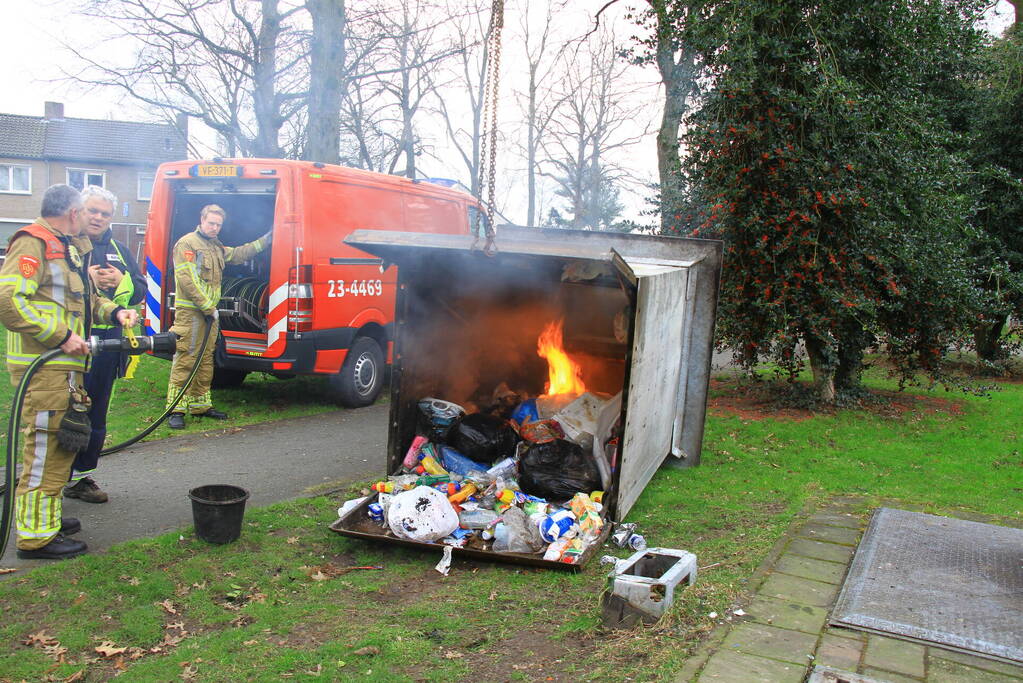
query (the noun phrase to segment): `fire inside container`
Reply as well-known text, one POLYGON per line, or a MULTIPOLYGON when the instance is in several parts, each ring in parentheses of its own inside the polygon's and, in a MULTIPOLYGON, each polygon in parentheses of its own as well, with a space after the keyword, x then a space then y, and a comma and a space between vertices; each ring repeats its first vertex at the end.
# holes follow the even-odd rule
POLYGON ((399 267, 388 456, 390 477, 374 496, 339 519, 331 528, 346 535, 437 549, 454 544, 456 553, 551 567, 581 566, 597 552, 613 522, 622 519, 665 459, 684 466, 697 464, 702 438, 721 253, 719 242, 558 230, 502 229, 494 256, 474 250, 471 236, 358 231, 345 240, 399 267))

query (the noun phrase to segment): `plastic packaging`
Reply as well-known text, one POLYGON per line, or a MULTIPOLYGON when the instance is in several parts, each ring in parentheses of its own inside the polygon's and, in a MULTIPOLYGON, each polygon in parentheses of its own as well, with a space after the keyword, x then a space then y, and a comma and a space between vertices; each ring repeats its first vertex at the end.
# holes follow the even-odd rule
POLYGON ((599 534, 603 526, 603 519, 600 517, 599 512, 587 494, 579 492, 573 497, 570 503, 571 510, 574 513, 578 523, 580 531, 583 535, 595 536, 599 534))
POLYGON ((560 438, 564 438, 565 434, 560 424, 553 419, 525 423, 520 427, 519 434, 524 441, 537 444, 550 442, 560 438))
POLYGON ((403 461, 404 468, 411 470, 415 468, 419 454, 423 446, 430 442, 424 436, 416 436, 413 440, 411 445, 407 452, 403 461))
POLYGON ((464 416, 451 427, 446 442, 461 454, 474 461, 486 465, 485 469, 500 460, 514 454, 518 436, 508 421, 491 415, 477 413, 464 416))
POLYGON ((447 446, 442 446, 440 450, 440 460, 442 465, 447 472, 459 474, 464 476, 473 471, 483 471, 487 470, 487 465, 476 462, 467 457, 454 448, 447 446))
POLYGON ((564 509, 560 509, 542 519, 539 525, 540 536, 549 543, 551 543, 566 535, 576 523, 576 518, 571 510, 564 509))
POLYGON ((460 526, 466 529, 483 529, 496 523, 500 517, 495 511, 484 508, 477 508, 472 510, 463 510, 459 515, 459 522, 460 526))
POLYGON ((495 480, 500 477, 505 478, 514 477, 517 471, 517 461, 512 457, 508 457, 494 464, 486 473, 495 480))
POLYGON ((433 475, 447 475, 448 473, 431 455, 422 455, 420 461, 420 465, 426 473, 433 475))
POLYGON ((424 425, 424 429, 434 441, 443 442, 447 437, 452 424, 465 413, 464 409, 459 405, 433 397, 425 397, 417 403, 424 425))
POLYGON ((359 498, 351 499, 344 502, 341 507, 338 508, 338 517, 344 517, 351 511, 363 503, 370 496, 365 496, 359 498))
POLYGON ((378 523, 383 524, 384 520, 384 510, 382 505, 378 503, 370 503, 367 509, 367 513, 371 520, 378 523))
POLYGON ((540 418, 537 408, 536 399, 528 399, 519 405, 512 414, 510 419, 521 425, 530 422, 536 421, 540 418))
POLYGON ((539 531, 535 525, 530 524, 523 511, 516 507, 510 507, 502 516, 502 523, 495 528, 495 539, 493 548, 494 552, 534 553, 539 552, 547 545, 540 536, 539 531))
POLYGON ((400 538, 422 542, 432 542, 447 536, 459 526, 458 515, 444 494, 430 487, 422 486, 394 495, 387 516, 388 527, 400 538))
POLYGON ((389 493, 394 492, 395 484, 390 481, 381 481, 375 483, 371 486, 371 490, 378 492, 389 493))
POLYGON ((600 474, 591 453, 583 451, 578 445, 562 439, 558 439, 549 443, 533 445, 523 453, 519 463, 519 483, 523 491, 549 501, 559 502, 569 500, 576 492, 588 492, 602 488, 600 474))

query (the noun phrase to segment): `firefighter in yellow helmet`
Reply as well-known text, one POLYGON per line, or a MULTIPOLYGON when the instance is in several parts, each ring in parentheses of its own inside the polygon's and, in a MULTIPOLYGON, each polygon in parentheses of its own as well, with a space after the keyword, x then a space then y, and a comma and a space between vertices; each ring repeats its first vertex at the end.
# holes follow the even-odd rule
POLYGON ((82 255, 92 249, 89 238, 79 236, 87 221, 80 192, 67 185, 53 185, 44 194, 40 218, 12 235, 0 274, 0 321, 7 329, 7 367, 14 385, 19 384, 29 364, 44 352, 59 348, 65 352, 39 368, 30 382, 23 405, 24 448, 21 473, 15 493, 18 556, 27 559, 61 559, 86 552, 86 543, 66 537, 82 528, 77 518, 62 518, 62 489, 67 482, 78 448, 70 446, 78 439, 87 438, 87 424, 64 419, 73 403, 80 407, 88 402, 81 387, 88 349, 85 339, 92 321, 106 321, 119 325, 135 325, 137 317, 134 311, 120 307, 98 295, 83 268, 82 255))
POLYGON ((176 411, 169 416, 168 425, 174 429, 184 429, 184 411, 194 416, 202 416, 222 420, 228 418, 226 414, 213 408, 210 388, 214 366, 213 359, 219 327, 218 303, 221 297, 222 276, 226 263, 241 263, 251 259, 270 245, 272 230, 253 242, 237 247, 225 247, 218 238, 227 213, 218 205, 207 205, 201 210, 200 223, 196 230, 183 236, 174 246, 173 261, 176 286, 174 323, 170 330, 178 336, 177 349, 173 359, 167 395, 167 407, 171 404, 183 387, 195 363, 207 320, 212 325, 205 353, 199 361, 199 369, 176 411))

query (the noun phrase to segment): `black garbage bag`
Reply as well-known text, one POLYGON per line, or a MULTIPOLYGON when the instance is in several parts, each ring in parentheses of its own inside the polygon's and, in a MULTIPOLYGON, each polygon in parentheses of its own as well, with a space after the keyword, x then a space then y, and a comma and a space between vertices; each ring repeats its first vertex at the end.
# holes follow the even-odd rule
POLYGON ((533 445, 521 455, 519 465, 519 485, 522 492, 554 502, 561 502, 570 499, 578 492, 589 493, 602 488, 600 473, 591 453, 584 451, 578 444, 562 439, 533 445))
POLYGON ((452 425, 446 440, 448 444, 464 455, 472 460, 489 466, 502 459, 514 455, 518 437, 515 431, 506 420, 489 414, 475 413, 463 417, 452 425))

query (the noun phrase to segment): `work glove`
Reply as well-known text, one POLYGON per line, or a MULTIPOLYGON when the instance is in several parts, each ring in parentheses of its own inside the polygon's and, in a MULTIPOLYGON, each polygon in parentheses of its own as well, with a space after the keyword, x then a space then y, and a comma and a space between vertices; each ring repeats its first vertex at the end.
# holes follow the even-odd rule
POLYGON ((215 308, 211 313, 204 316, 207 322, 213 323, 219 321, 219 310, 215 308))
POLYGON ((260 239, 263 243, 264 247, 269 245, 272 241, 273 235, 273 229, 264 234, 260 239))

